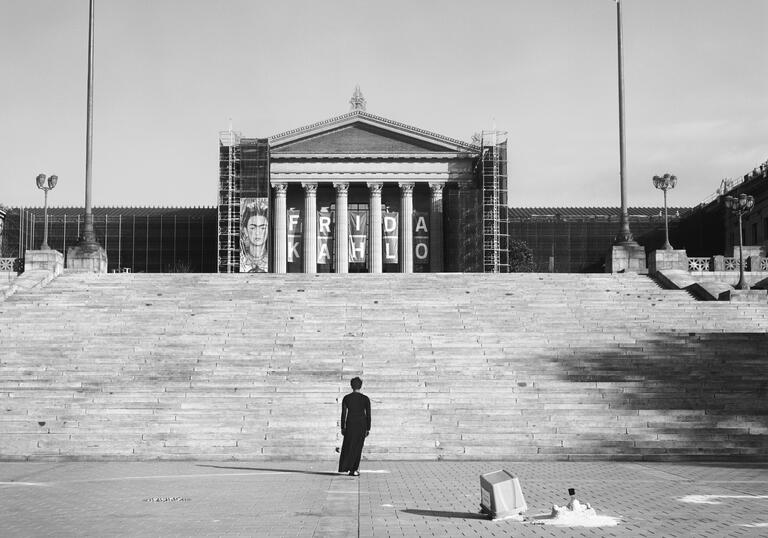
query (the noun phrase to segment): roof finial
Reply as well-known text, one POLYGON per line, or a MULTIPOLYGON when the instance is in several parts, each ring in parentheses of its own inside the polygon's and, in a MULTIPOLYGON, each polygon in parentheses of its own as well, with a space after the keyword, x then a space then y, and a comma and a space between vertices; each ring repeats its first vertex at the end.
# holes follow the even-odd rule
POLYGON ((366 111, 366 101, 360 89, 359 85, 356 85, 354 92, 350 101, 350 112, 357 111, 366 111))

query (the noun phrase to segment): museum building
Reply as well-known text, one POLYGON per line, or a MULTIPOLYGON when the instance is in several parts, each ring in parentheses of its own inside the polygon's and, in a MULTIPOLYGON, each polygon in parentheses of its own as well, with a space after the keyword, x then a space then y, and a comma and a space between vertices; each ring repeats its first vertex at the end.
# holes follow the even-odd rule
POLYGON ((356 87, 348 113, 266 138, 248 138, 232 130, 220 133, 219 149, 220 163, 218 214, 218 272, 334 272, 402 273, 456 271, 508 272, 506 135, 500 131, 483 131, 468 143, 368 113, 361 92, 356 87))
MULTIPOLYGON (((92 207, 95 236, 107 253, 109 272, 276 272, 316 273, 507 272, 516 268, 509 249, 523 241, 532 251, 535 272, 604 272, 606 255, 619 229, 619 207, 508 207, 506 133, 483 130, 468 143, 368 113, 361 92, 355 89, 348 113, 266 138, 248 138, 232 130, 220 133, 218 148, 219 168, 217 205, 201 207, 92 207)), ((746 193, 755 197, 755 208, 743 218, 743 237, 747 244, 768 246, 768 161, 738 180, 724 181, 716 195, 694 207, 670 207, 670 242, 691 256, 729 255, 738 241, 737 219, 723 208, 722 195, 746 193)), ((23 267, 24 252, 40 248, 46 221, 43 207, 7 208, 0 206, 0 260, 23 267)), ((79 243, 85 215, 82 207, 48 207, 48 244, 66 255, 69 246, 79 243)), ((628 215, 633 234, 647 254, 664 244, 664 215, 662 207, 629 207, 628 215)))

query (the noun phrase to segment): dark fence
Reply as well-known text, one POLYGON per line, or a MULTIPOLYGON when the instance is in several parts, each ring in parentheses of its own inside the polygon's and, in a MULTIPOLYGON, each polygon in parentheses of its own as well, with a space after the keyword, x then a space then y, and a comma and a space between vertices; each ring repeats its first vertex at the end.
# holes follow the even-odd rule
MULTIPOLYGON (((153 272, 216 272, 216 229, 217 213, 215 208, 93 208, 94 228, 99 244, 107 251, 108 271, 153 272)), ((80 208, 49 208, 48 227, 48 246, 67 255, 67 249, 76 245, 82 235, 84 224, 84 211, 80 208)), ((17 252, 38 249, 43 240, 44 216, 42 208, 22 209, 10 211, 5 221, 17 221, 15 236, 8 236, 7 243, 18 243, 17 252)))

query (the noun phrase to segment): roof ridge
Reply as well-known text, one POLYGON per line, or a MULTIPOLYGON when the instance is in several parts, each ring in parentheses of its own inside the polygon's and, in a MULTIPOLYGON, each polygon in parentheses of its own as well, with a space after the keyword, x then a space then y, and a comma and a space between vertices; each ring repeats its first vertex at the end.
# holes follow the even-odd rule
POLYGON ((480 146, 443 135, 407 124, 376 115, 360 110, 355 110, 350 112, 297 128, 282 132, 268 137, 269 142, 271 143, 287 137, 316 129, 316 128, 335 123, 355 117, 365 118, 377 121, 391 126, 396 127, 415 133, 429 136, 448 143, 468 149, 476 151, 481 150, 480 146))

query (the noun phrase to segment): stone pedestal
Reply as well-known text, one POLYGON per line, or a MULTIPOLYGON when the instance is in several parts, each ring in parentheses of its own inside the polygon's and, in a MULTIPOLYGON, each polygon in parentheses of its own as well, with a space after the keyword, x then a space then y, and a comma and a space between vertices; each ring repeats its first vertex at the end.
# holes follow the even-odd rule
POLYGON ((648 270, 651 275, 658 271, 671 270, 677 270, 688 271, 688 258, 685 250, 654 250, 648 257, 648 270))
POLYGON ((64 266, 64 257, 62 253, 55 250, 26 250, 24 265, 25 271, 40 270, 47 270, 58 276, 63 272, 64 266))
POLYGON ((745 290, 733 289, 721 295, 721 300, 727 300, 731 302, 755 302, 764 303, 768 302, 768 290, 756 289, 745 290))
POLYGON ((67 262, 66 267, 68 271, 79 272, 107 273, 107 255, 105 250, 99 246, 95 249, 89 249, 82 246, 77 246, 67 249, 67 262))
MULTIPOLYGON (((765 256, 765 252, 762 246, 758 245, 744 245, 743 250, 745 260, 751 256, 765 256)), ((740 254, 740 248, 737 244, 733 248, 733 258, 739 258, 740 254)))
POLYGON ((606 257, 605 272, 610 273, 617 273, 628 272, 637 273, 646 271, 646 257, 644 247, 635 243, 633 244, 613 245, 606 257))

